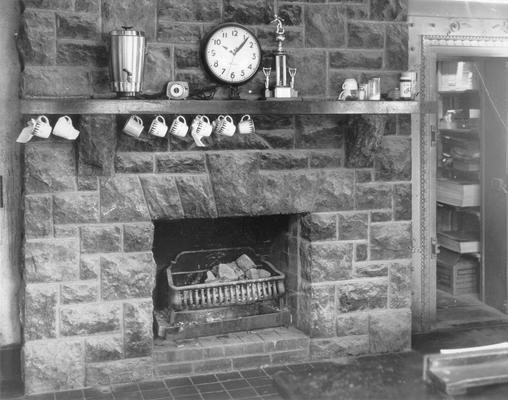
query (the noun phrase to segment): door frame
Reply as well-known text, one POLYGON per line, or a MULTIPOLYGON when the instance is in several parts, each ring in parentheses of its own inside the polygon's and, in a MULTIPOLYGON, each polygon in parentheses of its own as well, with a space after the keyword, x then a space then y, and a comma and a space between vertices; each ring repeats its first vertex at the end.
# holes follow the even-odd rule
MULTIPOLYGON (((414 332, 422 332, 430 330, 436 318, 436 225, 435 192, 436 160, 435 137, 437 130, 437 105, 433 111, 424 106, 418 118, 413 118, 412 127, 412 139, 413 223, 412 321, 414 332)), ((453 35, 448 31, 446 35, 424 34, 417 35, 417 45, 410 47, 414 54, 410 55, 410 65, 419 72, 419 94, 421 103, 431 104, 437 102, 437 60, 441 58, 461 56, 466 57, 508 57, 508 37, 493 36, 453 35), (416 55, 414 50, 419 50, 416 55)), ((415 44, 415 35, 413 35, 413 44, 415 44)))

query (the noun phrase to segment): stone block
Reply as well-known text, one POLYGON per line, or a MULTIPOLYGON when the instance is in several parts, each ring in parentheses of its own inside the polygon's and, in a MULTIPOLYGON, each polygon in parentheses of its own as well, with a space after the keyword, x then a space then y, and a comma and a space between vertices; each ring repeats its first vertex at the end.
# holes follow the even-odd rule
POLYGON ((388 293, 389 308, 411 308, 411 265, 409 261, 408 263, 394 263, 390 265, 389 270, 389 295, 388 293))
POLYGON ((221 18, 222 1, 218 0, 199 0, 183 2, 178 0, 163 0, 159 2, 159 18, 166 18, 175 21, 185 22, 190 21, 200 21, 210 23, 219 22, 221 18))
POLYGON ((400 70, 404 71, 408 69, 408 28, 406 24, 391 24, 386 27, 387 31, 386 36, 386 47, 385 68, 392 70, 400 70))
POLYGON ((310 345, 310 356, 311 360, 337 359, 341 357, 356 356, 369 353, 369 335, 353 335, 351 336, 346 336, 338 338, 320 339, 312 339, 310 345))
POLYGON ((54 225, 53 229, 54 231, 54 237, 57 238, 78 238, 79 236, 79 228, 75 226, 67 225, 54 225))
POLYGON ((55 9, 72 10, 73 4, 73 0, 23 0, 24 7, 30 8, 51 9, 55 9))
MULTIPOLYGON (((255 136, 262 142, 257 146, 252 148, 265 149, 293 149, 294 147, 295 134, 294 129, 278 129, 262 130, 256 128, 256 132, 255 136)), ((245 135, 248 137, 251 135, 245 135)))
POLYGON ((277 152, 261 152, 259 156, 260 158, 260 169, 274 169, 276 170, 281 169, 303 169, 308 167, 308 155, 300 152, 296 153, 279 151, 277 152))
POLYGON ((372 176, 372 170, 370 169, 356 169, 355 172, 355 177, 356 183, 365 183, 373 181, 372 176))
POLYGON ((83 386, 88 386, 107 385, 119 383, 129 383, 148 379, 153 377, 154 373, 153 368, 153 361, 151 357, 147 357, 145 358, 133 358, 97 363, 88 363, 86 366, 86 384, 83 386))
POLYGON ((264 366, 269 366, 271 361, 269 354, 265 354, 261 355, 250 355, 232 358, 233 368, 234 370, 249 369, 260 368, 264 366))
POLYGON ((25 393, 30 394, 75 389, 80 389, 85 386, 84 351, 81 340, 69 340, 59 339, 41 342, 26 342, 23 349, 24 359, 24 371, 25 393))
MULTIPOLYGON (((257 130, 256 133, 245 135, 237 134, 231 137, 220 135, 209 137, 205 141, 211 150, 261 150, 270 148, 269 144, 262 136, 266 132, 257 130)), ((199 150, 201 149, 192 144, 189 150, 199 150)), ((222 97, 216 95, 218 99, 222 97)), ((246 92, 249 89, 245 88, 246 92)), ((202 147, 201 150, 204 150, 202 147)))
POLYGON ((99 221, 99 197, 97 193, 90 194, 88 193, 66 193, 64 194, 55 194, 53 197, 53 212, 55 224, 93 223, 99 221))
POLYGON ((160 175, 158 176, 141 177, 140 180, 150 215, 152 220, 163 219, 175 219, 182 218, 184 214, 175 179, 174 177, 160 175))
MULTIPOLYGON (((348 133, 346 137, 346 166, 353 168, 369 168, 373 167, 374 159, 381 141, 385 133, 386 124, 386 120, 385 116, 375 115, 362 115, 350 117, 347 127, 348 133)), ((361 75, 355 77, 360 81, 366 81, 361 75)))
POLYGON ((105 255, 101 257, 101 298, 107 300, 116 300, 134 298, 146 298, 151 296, 155 281, 155 277, 156 266, 151 252, 149 253, 117 254, 105 255))
MULTIPOLYGON (((117 152, 164 152, 168 151, 169 137, 160 138, 147 133, 146 130, 150 125, 152 121, 148 116, 140 116, 144 124, 145 128, 139 137, 135 138, 136 137, 129 136, 122 132, 118 132, 118 143, 117 152)), ((119 127, 123 127, 126 122, 128 117, 117 116, 118 124, 119 127)))
POLYGON ((198 45, 203 35, 202 33, 201 24, 177 23, 165 20, 159 20, 157 28, 157 40, 161 42, 173 43, 190 44, 198 45))
MULTIPOLYGON (((282 115, 256 115, 255 120, 256 130, 290 129, 294 129, 295 125, 295 117, 290 115, 282 115)), ((273 32, 273 25, 272 27, 272 34, 273 32)))
POLYGON ((323 93, 326 93, 326 80, 322 78, 326 75, 326 54, 323 50, 305 49, 287 49, 289 65, 298 65, 298 74, 296 80, 297 88, 299 92, 308 96, 323 96, 323 93))
POLYGON ((140 182, 139 178, 130 176, 124 176, 118 175, 111 178, 101 178, 100 185, 101 221, 112 222, 123 222, 146 221, 151 219, 150 215, 140 182))
POLYGON ((123 304, 125 356, 127 358, 132 358, 151 355, 153 344, 153 303, 150 297, 149 301, 139 302, 127 302, 123 304))
POLYGON ((80 258, 80 264, 79 279, 84 280, 97 279, 100 273, 100 256, 96 255, 88 255, 82 254, 80 258))
POLYGON ((155 375, 161 377, 180 375, 184 375, 189 376, 193 374, 193 363, 189 362, 185 363, 173 363, 161 365, 155 365, 154 372, 155 375))
MULTIPOLYGON (((291 26, 285 26, 285 36, 284 47, 285 49, 292 48, 303 48, 305 41, 303 29, 303 25, 293 27, 291 26)), ((270 50, 275 50, 277 47, 277 43, 274 39, 274 29, 273 25, 257 26, 257 37, 263 50, 265 51, 270 50)), ((273 56, 269 53, 264 53, 262 65, 272 65, 273 69, 273 56), (272 56, 272 60, 268 58, 272 56)))
POLYGON ((87 337, 84 342, 85 350, 85 359, 87 363, 101 362, 115 360, 123 358, 123 338, 119 335, 114 335, 108 336, 87 337))
POLYGON ((341 283, 337 285, 337 312, 351 312, 379 308, 387 308, 387 292, 388 284, 386 278, 365 278, 341 283))
POLYGON ((149 223, 125 224, 124 227, 123 250, 126 252, 151 251, 153 242, 154 234, 154 226, 151 222, 149 223))
POLYGON ((77 178, 77 182, 78 190, 81 191, 97 191, 98 189, 98 181, 97 177, 78 176, 77 178))
POLYGON ((259 214, 262 209, 260 202, 259 193, 262 192, 262 188, 258 173, 259 165, 259 160, 255 154, 247 153, 228 153, 226 154, 208 154, 207 157, 210 176, 218 212, 219 216, 227 216, 251 214, 259 214))
POLYGON ((74 283, 62 284, 60 293, 61 299, 61 304, 88 303, 98 301, 99 287, 97 282, 91 281, 92 282, 74 283))
POLYGON ((212 372, 224 372, 232 370, 232 360, 228 358, 224 358, 222 359, 215 359, 196 361, 192 362, 193 368, 193 372, 196 374, 208 374, 212 372))
POLYGON ((121 227, 119 226, 97 225, 99 226, 84 226, 80 228, 80 247, 82 253, 104 253, 121 251, 121 227))
POLYGON ((408 0, 370 0, 370 18, 374 20, 385 21, 407 21, 408 4, 408 0))
POLYGON ((355 262, 357 262, 364 261, 368 259, 368 245, 363 243, 356 243, 354 244, 355 250, 355 262))
POLYGON ((147 53, 145 59, 145 73, 144 77, 143 91, 154 93, 159 93, 165 90, 165 84, 171 80, 171 72, 172 61, 171 48, 169 45, 159 44, 148 44, 147 49, 147 53))
POLYGON ((74 4, 75 11, 80 12, 85 12, 92 13, 99 12, 100 6, 100 0, 75 0, 75 6, 74 4))
POLYGON ((411 313, 410 309, 400 309, 396 310, 391 310, 379 311, 370 313, 369 324, 370 352, 374 353, 397 352, 409 350, 411 346, 411 313))
POLYGON ((300 249, 300 256, 303 278, 314 283, 350 279, 352 275, 352 267, 353 247, 353 243, 328 242, 310 243, 302 241, 300 249))
POLYGON ((324 4, 322 5, 314 5, 306 8, 305 19, 306 41, 306 47, 333 48, 345 47, 346 29, 344 8, 339 4, 324 4))
POLYGON ((278 11, 277 15, 283 19, 285 27, 286 26, 302 25, 303 8, 301 5, 293 4, 283 4, 278 7, 278 11))
POLYGON ((95 304, 78 305, 61 307, 60 312, 60 334, 64 336, 89 335, 100 333, 120 331, 121 327, 121 305, 108 303, 93 303, 95 304))
POLYGON ((392 204, 392 186, 387 184, 377 183, 363 183, 356 185, 355 202, 356 200, 356 208, 360 210, 379 209, 391 208, 392 204))
POLYGON ((310 289, 310 313, 309 318, 310 326, 310 330, 309 334, 311 338, 322 337, 334 337, 336 334, 336 316, 335 293, 335 286, 312 286, 310 289))
POLYGON ((76 190, 75 167, 75 162, 74 149, 72 144, 62 143, 45 143, 35 142, 30 145, 25 145, 25 171, 24 175, 25 187, 27 194, 34 193, 41 193, 71 191, 76 190))
POLYGON ((33 10, 25 10, 21 17, 20 31, 18 36, 17 45, 19 50, 20 56, 25 64, 30 65, 54 65, 56 56, 55 51, 55 18, 54 13, 50 13, 33 10))
POLYGON ((382 223, 371 226, 370 237, 371 260, 383 260, 405 258, 411 258, 412 255, 411 250, 412 246, 411 239, 411 223, 382 223))
POLYGON ((51 236, 52 232, 51 198, 48 196, 39 196, 35 197, 29 196, 25 196, 25 203, 24 220, 25 228, 25 235, 28 239, 33 238, 39 238, 51 236))
POLYGON ((304 349, 306 350, 300 349, 302 350, 295 350, 279 352, 270 354, 272 365, 282 365, 295 363, 299 363, 303 362, 308 361, 309 357, 309 349, 304 349))
POLYGON ((301 236, 309 241, 330 240, 337 240, 337 218, 336 214, 311 213, 303 216, 299 219, 301 232, 301 236))
POLYGON ((409 183, 407 184, 398 184, 394 185, 394 220, 411 220, 412 216, 412 197, 411 184, 409 183))
POLYGON ((85 116, 80 117, 79 129, 81 133, 78 140, 78 170, 80 176, 109 176, 114 174, 114 168, 115 150, 117 146, 116 128, 116 121, 114 116, 106 115, 85 116))
POLYGON ((338 151, 328 152, 321 152, 315 151, 311 152, 310 157, 310 168, 334 168, 343 167, 345 157, 343 149, 338 151))
POLYGON ((329 57, 329 65, 331 68, 346 69, 354 68, 365 69, 381 69, 383 65, 383 55, 381 51, 377 50, 368 51, 366 50, 341 50, 339 51, 330 52, 329 57))
POLYGON ((341 314, 337 316, 337 336, 342 337, 346 336, 361 335, 368 335, 369 331, 369 314, 366 312, 359 312, 353 313, 341 314))
POLYGON ((274 16, 273 2, 268 0, 224 0, 223 3, 224 11, 223 18, 224 22, 233 22, 250 25, 262 25, 270 23, 274 16))
POLYGON ((384 136, 378 151, 375 157, 376 163, 375 172, 376 180, 387 181, 399 181, 403 180, 407 181, 411 181, 411 142, 410 137, 394 136, 384 136))
POLYGON ((338 214, 338 230, 339 240, 349 240, 368 239, 368 213, 348 213, 346 214, 338 214))
POLYGON ((385 26, 382 24, 376 24, 356 21, 354 22, 348 22, 347 26, 348 38, 348 48, 374 49, 382 49, 384 45, 385 26))
MULTIPOLYGON (((58 39, 69 39, 92 40, 98 40, 100 37, 100 21, 97 15, 93 14, 75 13, 77 14, 61 13, 56 13, 56 33, 58 39)), ((106 49, 102 47, 104 51, 103 57, 107 60, 106 55, 107 54, 106 49)), ((76 65, 77 60, 69 65, 76 65)))
POLYGON ((31 66, 27 66, 24 71, 21 81, 21 94, 23 98, 32 97, 70 97, 74 96, 87 97, 92 95, 90 77, 90 72, 77 67, 73 68, 67 67, 52 67, 42 68, 31 66))
POLYGON ((368 277, 379 277, 388 276, 388 264, 370 263, 363 263, 361 264, 356 264, 354 270, 354 276, 359 278, 368 277))
POLYGON ((342 148, 344 143, 344 137, 347 132, 346 127, 346 120, 341 116, 310 116, 298 116, 296 119, 296 147, 299 148, 326 149, 326 150, 342 148))
POLYGON ((387 222, 392 220, 392 211, 390 210, 378 210, 376 211, 371 211, 371 221, 372 223, 381 222, 387 222))
POLYGON ((108 53, 106 48, 104 45, 100 45, 84 43, 58 43, 57 48, 57 57, 56 59, 57 65, 66 66, 77 66, 100 67, 104 67, 108 65, 108 53))
POLYGON ((148 42, 155 40, 155 17, 157 12, 156 7, 157 3, 151 0, 125 0, 120 3, 116 0, 102 0, 102 32, 109 32, 118 29, 122 26, 131 26, 136 28, 137 30, 144 31, 148 42))
POLYGON ((117 173, 152 173, 154 170, 154 157, 152 153, 117 153, 115 160, 115 169, 117 173))
POLYGON ((57 328, 56 324, 57 312, 56 310, 58 301, 58 285, 52 285, 28 284, 25 288, 24 321, 23 329, 25 342, 33 340, 53 338, 57 337, 57 328))
POLYGON ((349 210, 354 210, 354 171, 349 169, 331 169, 329 170, 323 170, 320 174, 320 180, 317 191, 316 198, 313 209, 316 211, 330 211, 334 210, 338 211, 349 210))
POLYGON ((410 136, 411 134, 411 116, 402 114, 401 115, 397 115, 397 135, 402 136, 410 136))
POLYGON ((175 59, 175 64, 176 68, 180 69, 193 68, 199 68, 201 64, 200 58, 199 47, 197 46, 175 46, 175 53, 174 51, 175 59))
POLYGON ((179 176, 175 178, 177 185, 181 203, 186 218, 217 218, 217 211, 211 186, 208 175, 197 175, 195 176, 179 176))
POLYGON ((50 241, 31 241, 25 243, 25 267, 24 276, 27 282, 54 282, 72 280, 77 280, 79 271, 78 262, 79 247, 76 239, 60 239, 56 242, 50 241))
POLYGON ((161 173, 206 173, 205 158, 204 154, 200 153, 165 153, 155 155, 156 167, 156 172, 161 173))

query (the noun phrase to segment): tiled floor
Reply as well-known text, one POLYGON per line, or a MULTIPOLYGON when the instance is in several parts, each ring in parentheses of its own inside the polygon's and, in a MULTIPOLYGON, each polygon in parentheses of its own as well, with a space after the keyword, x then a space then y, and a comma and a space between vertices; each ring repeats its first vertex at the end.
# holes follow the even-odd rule
POLYGON ((28 396, 24 396, 14 393, 1 395, 0 399, 17 400, 141 400, 237 400, 283 400, 273 383, 271 376, 279 370, 292 371, 312 370, 315 364, 307 363, 277 367, 269 367, 264 369, 244 370, 244 371, 195 376, 188 378, 163 379, 147 382, 133 383, 70 391, 28 396))

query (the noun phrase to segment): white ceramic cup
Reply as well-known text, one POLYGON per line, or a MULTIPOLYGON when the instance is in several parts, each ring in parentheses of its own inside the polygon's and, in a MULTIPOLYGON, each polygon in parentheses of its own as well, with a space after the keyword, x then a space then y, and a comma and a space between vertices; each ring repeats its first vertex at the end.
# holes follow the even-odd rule
POLYGON ((34 135, 43 138, 48 138, 50 135, 52 130, 51 126, 47 117, 43 115, 40 115, 35 121, 32 133, 34 135))
POLYGON ((126 122, 123 128, 123 132, 131 136, 135 137, 139 137, 144 127, 143 122, 140 117, 136 115, 132 115, 126 122))
POLYGON ((351 92, 353 90, 358 90, 358 84, 355 78, 348 78, 346 79, 345 79, 342 85, 342 88, 343 90, 351 92))
POLYGON ((238 132, 241 134, 247 134, 254 133, 255 131, 254 121, 251 119, 250 115, 245 115, 243 116, 238 124, 238 132))
POLYGON ((75 129, 72 123, 72 119, 68 116, 63 116, 58 119, 53 129, 53 135, 61 137, 70 140, 75 140, 79 134, 79 130, 75 129))
POLYGON ((157 115, 152 122, 150 127, 149 129, 149 133, 154 136, 160 137, 164 137, 166 134, 168 130, 168 126, 167 125, 164 117, 160 115, 157 115))
POLYGON ((213 130, 213 128, 208 117, 204 115, 197 115, 194 119, 191 125, 191 132, 194 131, 201 137, 206 137, 210 136, 213 130))
POLYGON ((225 115, 219 115, 212 123, 213 132, 218 133, 223 123, 225 117, 223 116, 225 115))
POLYGON ((229 137, 233 136, 236 131, 236 127, 231 116, 227 115, 222 119, 222 122, 220 126, 217 130, 217 134, 227 136, 229 137))
POLYGON ((16 140, 17 143, 23 143, 23 144, 28 142, 33 138, 33 134, 32 134, 35 122, 35 120, 31 119, 32 120, 28 121, 27 126, 23 128, 21 132, 16 140))
POLYGON ((169 130, 170 134, 182 138, 186 136, 189 129, 189 127, 185 119, 182 115, 178 115, 173 121, 169 130))

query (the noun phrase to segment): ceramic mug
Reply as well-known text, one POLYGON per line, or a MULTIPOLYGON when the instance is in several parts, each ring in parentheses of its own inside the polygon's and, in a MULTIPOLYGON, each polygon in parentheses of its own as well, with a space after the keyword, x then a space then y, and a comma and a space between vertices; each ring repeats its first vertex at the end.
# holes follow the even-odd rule
POLYGON ((245 115, 243 116, 238 124, 238 132, 241 134, 247 134, 254 133, 255 131, 254 121, 251 119, 250 115, 245 115))
POLYGON ((182 115, 178 115, 173 121, 169 130, 170 134, 182 138, 186 136, 189 129, 189 128, 185 119, 182 115))
POLYGON ((153 120, 149 129, 149 133, 154 136, 160 137, 164 137, 168 131, 168 127, 165 120, 163 116, 159 115, 157 115, 154 120, 153 120))
POLYGON ((48 138, 50 135, 52 130, 51 126, 47 117, 43 115, 41 115, 35 120, 32 133, 34 135, 43 138, 48 138))
POLYGON ((34 135, 32 134, 34 127, 35 123, 35 119, 32 119, 27 122, 27 127, 23 128, 21 132, 16 140, 17 143, 23 143, 23 144, 28 142, 32 139, 34 135))
POLYGON ((124 126, 123 128, 123 132, 131 136, 135 137, 139 137, 144 128, 143 123, 143 122, 140 117, 136 115, 132 115, 127 121, 124 126))
POLYGON ((223 123, 224 119, 224 115, 219 115, 212 123, 213 132, 216 133, 218 133, 223 123))
POLYGON ((204 115, 197 115, 194 119, 191 125, 191 132, 194 131, 201 137, 207 137, 211 135, 213 128, 208 117, 204 115))
POLYGON ((63 116, 58 119, 53 129, 53 135, 61 137, 70 140, 75 140, 79 134, 79 130, 75 129, 72 123, 72 119, 68 116, 63 116))
POLYGON ((231 116, 227 115, 223 117, 223 119, 221 124, 217 131, 218 134, 230 137, 233 136, 236 130, 236 127, 231 116))

